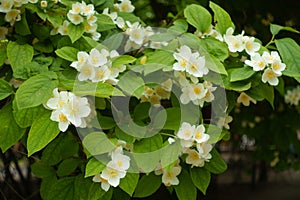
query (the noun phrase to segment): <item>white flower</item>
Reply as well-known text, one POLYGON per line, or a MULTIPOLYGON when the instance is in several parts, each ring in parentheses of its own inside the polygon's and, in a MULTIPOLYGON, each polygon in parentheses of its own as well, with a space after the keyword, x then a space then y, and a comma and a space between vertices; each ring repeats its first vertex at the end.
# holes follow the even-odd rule
POLYGON ((125 155, 123 155, 122 147, 120 146, 118 147, 116 147, 118 148, 114 150, 111 154, 112 161, 111 161, 114 165, 118 171, 124 171, 128 170, 128 169, 130 166, 130 157, 129 157, 125 155))
POLYGON ((198 54, 194 54, 190 57, 189 62, 190 63, 186 68, 186 70, 187 72, 195 77, 203 77, 203 75, 205 75, 209 72, 208 68, 205 67, 205 58, 204 56, 200 57, 198 54))
POLYGON ((93 25, 97 27, 96 21, 97 23, 97 17, 94 15, 89 15, 85 18, 87 19, 87 23, 91 25, 93 25))
POLYGON ((102 172, 100 176, 104 179, 107 180, 108 184, 109 184, 114 187, 117 187, 119 185, 120 181, 120 179, 125 177, 126 175, 126 171, 123 171, 117 170, 118 168, 115 163, 114 163, 110 161, 107 165, 105 169, 102 172))
POLYGON ((7 34, 8 34, 8 28, 4 27, 0 27, 0 40, 1 40, 5 39, 7 34))
POLYGON ((280 80, 276 77, 280 76, 280 75, 276 73, 271 69, 269 69, 269 68, 265 70, 262 76, 262 82, 266 83, 267 81, 270 85, 274 86, 278 85, 279 81, 280 80))
POLYGON ((264 51, 262 55, 262 56, 266 61, 268 64, 273 64, 273 63, 275 60, 280 61, 281 61, 281 59, 278 53, 279 52, 273 51, 270 53, 266 51, 264 51))
POLYGON ((92 182, 100 182, 101 184, 101 188, 105 191, 107 192, 109 190, 110 186, 110 185, 107 180, 101 177, 101 174, 98 174, 94 176, 92 180, 94 181, 92 182))
POLYGON ((274 72, 278 75, 282 75, 282 71, 285 70, 286 66, 286 65, 279 60, 274 60, 274 61, 271 66, 271 67, 273 71, 274 72))
POLYGON ((229 51, 234 53, 235 52, 242 52, 244 49, 243 36, 241 33, 240 35, 232 36, 234 35, 225 36, 224 38, 226 43, 227 43, 229 51))
POLYGON ((42 8, 46 8, 48 6, 48 2, 46 1, 42 1, 41 0, 40 5, 42 8))
POLYGON ((62 108, 62 106, 68 103, 69 99, 69 93, 66 91, 64 91, 58 92, 58 88, 56 88, 53 90, 53 94, 51 98, 46 102, 46 106, 51 109, 55 110, 56 109, 62 108))
POLYGON ((219 118, 217 124, 218 127, 220 128, 224 127, 226 129, 230 129, 229 122, 230 124, 233 120, 232 116, 228 116, 230 115, 223 117, 221 117, 219 118))
POLYGON ((110 73, 110 72, 109 68, 105 65, 98 68, 95 68, 95 74, 93 78, 91 79, 93 83, 94 82, 104 82, 109 79, 110 73))
POLYGON ((0 8, 0 12, 5 13, 9 13, 7 12, 11 11, 12 8, 14 4, 14 0, 2 0, 0 1, 1 3, 0 8))
POLYGON ((72 3, 72 8, 69 12, 73 14, 80 14, 82 11, 83 7, 81 3, 77 2, 73 4, 72 3))
POLYGON ((68 19, 75 25, 77 25, 83 22, 84 20, 84 18, 79 14, 73 14, 72 12, 68 12, 67 15, 68 19))
POLYGON ((133 41, 134 42, 139 45, 142 45, 146 35, 145 29, 141 27, 142 28, 136 28, 131 30, 129 34, 129 40, 133 41))
POLYGON ((186 122, 183 122, 181 125, 181 126, 178 132, 177 133, 178 138, 185 140, 191 140, 193 136, 195 130, 195 126, 193 124, 193 126, 186 122))
POLYGON ((91 24, 87 22, 85 22, 84 25, 84 31, 87 33, 91 33, 92 35, 95 31, 96 33, 97 28, 97 24, 91 24))
POLYGON ((179 183, 179 179, 176 177, 180 174, 181 170, 181 167, 179 166, 174 166, 171 171, 169 171, 163 170, 162 181, 163 182, 165 186, 178 185, 179 183))
POLYGON ((255 104, 256 104, 256 100, 247 95, 246 93, 242 92, 237 99, 237 103, 241 103, 245 106, 249 106, 250 105, 250 101, 255 104))
POLYGON ((176 60, 177 62, 173 64, 173 69, 177 71, 185 71, 190 64, 189 62, 190 58, 192 55, 191 49, 188 46, 184 45, 180 47, 178 51, 179 51, 178 53, 174 53, 173 56, 176 60))
POLYGON ((84 64, 77 69, 79 73, 78 78, 79 81, 83 81, 94 78, 95 76, 95 71, 94 66, 88 63, 86 63, 84 64))
POLYGON ((93 32, 92 34, 92 38, 93 40, 98 41, 100 39, 101 35, 99 32, 93 32))
POLYGON ((254 71, 259 71, 264 70, 265 66, 266 68, 267 63, 263 56, 261 56, 261 55, 257 53, 253 53, 251 56, 251 60, 245 60, 245 64, 246 64, 253 68, 254 71))
POLYGON ((168 141, 169 144, 173 144, 176 140, 174 138, 170 137, 169 136, 168 141))
POLYGON ((121 0, 121 3, 117 4, 115 4, 115 8, 116 7, 118 11, 123 12, 133 12, 135 8, 131 3, 131 1, 129 0, 121 0))
POLYGON ((196 146, 199 153, 200 157, 206 161, 210 161, 208 160, 211 159, 212 155, 211 157, 210 151, 212 150, 212 145, 207 143, 198 143, 196 146))
POLYGON ((186 162, 187 164, 191 164, 193 168, 195 166, 198 167, 203 167, 205 163, 205 160, 201 158, 200 153, 193 149, 188 149, 186 153, 189 155, 186 158, 186 162))
POLYGON ((287 93, 286 92, 284 99, 285 97, 285 102, 290 104, 293 105, 298 106, 300 98, 300 88, 298 85, 298 87, 292 90, 288 90, 287 93))
POLYGON ((57 31, 62 35, 68 35, 69 32, 68 27, 70 23, 69 21, 65 20, 64 20, 63 24, 59 27, 57 31))
POLYGON ((95 48, 93 48, 90 52, 88 60, 90 64, 91 64, 96 67, 99 66, 101 66, 106 64, 108 60, 107 61, 107 57, 109 53, 107 50, 103 49, 102 48, 101 53, 95 48))
POLYGON ((198 125, 195 129, 193 137, 193 141, 194 140, 198 143, 203 143, 208 141, 210 137, 209 135, 205 133, 205 127, 201 124, 202 125, 198 125))
POLYGON ((254 41, 256 39, 253 37, 244 36, 243 38, 245 46, 244 48, 246 52, 250 55, 256 52, 260 49, 260 45, 259 43, 254 41))
POLYGON ((70 123, 70 122, 67 118, 67 117, 62 110, 58 109, 56 110, 54 110, 51 114, 50 119, 53 121, 55 121, 59 123, 59 127, 60 131, 61 131, 65 132, 67 129, 70 123))
POLYGON ((83 0, 82 2, 82 7, 81 14, 85 16, 93 15, 95 13, 94 9, 94 5, 92 4, 88 4, 87 6, 83 0))
POLYGON ((20 16, 21 11, 17 9, 12 9, 8 12, 7 12, 4 18, 6 22, 9 22, 12 27, 16 21, 20 21, 21 19, 21 14, 20 16))
POLYGON ((79 51, 77 54, 77 61, 72 62, 70 66, 75 68, 75 69, 79 70, 81 66, 84 66, 82 65, 86 64, 87 61, 89 57, 89 54, 83 51, 79 51))
POLYGON ((90 113, 91 111, 87 98, 83 97, 78 97, 73 94, 74 93, 69 93, 69 102, 62 107, 62 111, 65 113, 68 120, 77 127, 81 126, 82 122, 82 118, 87 117, 90 113))
POLYGON ((201 99, 205 97, 207 90, 208 89, 205 89, 203 84, 201 83, 197 83, 199 84, 191 84, 190 87, 191 87, 190 94, 190 100, 193 101, 201 99))

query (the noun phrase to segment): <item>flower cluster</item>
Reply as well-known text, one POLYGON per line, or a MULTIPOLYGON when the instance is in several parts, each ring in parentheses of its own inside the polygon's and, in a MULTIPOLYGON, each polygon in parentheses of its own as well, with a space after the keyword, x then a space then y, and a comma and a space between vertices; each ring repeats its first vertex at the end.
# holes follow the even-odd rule
POLYGON ((297 87, 291 90, 288 90, 284 97, 286 103, 289 104, 297 106, 299 105, 300 97, 300 86, 297 86, 297 87))
POLYGON ((179 179, 177 177, 181 172, 181 166, 179 164, 180 160, 178 159, 175 165, 171 167, 169 166, 165 168, 162 168, 160 162, 158 165, 155 171, 154 170, 155 175, 161 175, 162 173, 162 182, 165 186, 178 185, 179 183, 179 179))
POLYGON ((68 27, 70 24, 70 22, 75 25, 78 25, 82 23, 84 24, 84 29, 85 33, 91 34, 92 38, 97 41, 98 41, 101 36, 101 35, 97 30, 97 17, 95 16, 96 12, 94 9, 94 5, 93 4, 89 4, 87 5, 83 0, 82 3, 77 2, 73 4, 72 5, 72 9, 68 11, 67 16, 68 20, 65 20, 61 26, 57 28, 54 29, 51 33, 51 34, 55 34, 59 33, 62 35, 68 35, 69 32, 68 27))
POLYGON ((186 122, 183 122, 180 128, 177 133, 177 137, 181 140, 181 145, 183 148, 183 153, 189 154, 186 158, 186 163, 197 167, 203 167, 205 163, 210 161, 211 157, 210 151, 212 150, 212 145, 208 143, 207 143, 210 137, 209 135, 205 133, 205 128, 203 124, 197 125, 199 126, 192 125, 186 122))
POLYGON ((115 11, 116 10, 120 12, 126 12, 130 13, 134 11, 135 7, 132 4, 130 0, 119 0, 119 3, 114 4, 115 11))
POLYGON ((132 49, 138 49, 144 46, 145 47, 150 46, 148 47, 155 49, 163 47, 161 46, 165 46, 169 43, 165 42, 162 42, 152 41, 148 38, 151 36, 155 34, 156 34, 150 26, 144 27, 143 28, 139 22, 137 22, 133 23, 133 24, 128 21, 126 21, 126 24, 128 28, 125 30, 125 34, 128 35, 128 39, 124 47, 126 52, 127 52, 132 49))
POLYGON ((264 70, 262 77, 262 82, 266 83, 267 81, 270 85, 275 86, 279 84, 279 80, 278 77, 282 75, 282 71, 285 70, 286 66, 284 63, 283 64, 279 55, 276 51, 271 51, 271 53, 264 51, 262 55, 255 53, 251 55, 251 59, 249 60, 245 60, 245 64, 246 64, 253 68, 254 71, 260 71, 264 70))
POLYGON ((177 50, 180 52, 175 52, 173 55, 177 62, 176 61, 173 65, 173 70, 177 71, 186 72, 191 75, 195 77, 203 77, 203 75, 206 75, 209 71, 207 67, 205 67, 205 57, 200 55, 197 51, 193 53, 192 51, 188 46, 184 45, 177 50))
POLYGON ((39 1, 37 0, 0 0, 0 13, 5 13, 4 21, 11 23, 10 24, 12 27, 16 21, 20 21, 21 19, 21 11, 20 7, 25 4, 30 3, 36 3, 39 1))
POLYGON ((79 127, 84 128, 87 126, 86 122, 86 118, 90 115, 91 111, 90 105, 87 98, 83 97, 79 97, 72 93, 67 91, 61 91, 60 93, 56 87, 53 91, 53 96, 47 101, 45 106, 49 109, 53 110, 50 119, 59 123, 58 125, 60 130, 64 132, 65 132, 70 124, 72 124, 76 127, 79 127))
POLYGON ((125 177, 128 169, 129 169, 130 165, 130 157, 124 155, 122 146, 118 146, 117 148, 110 153, 111 159, 107 164, 106 167, 101 173, 94 176, 93 179, 94 182, 100 182, 101 184, 101 188, 106 191, 108 191, 110 187, 110 186, 117 187, 120 183, 120 179, 125 177))
POLYGON ((144 91, 141 98, 141 102, 149 102, 153 105, 158 104, 160 104, 160 100, 167 99, 169 99, 171 94, 172 86, 173 83, 171 79, 169 79, 164 82, 158 85, 153 89, 147 86, 144 87, 144 91))
POLYGON ((112 66, 112 58, 119 56, 118 52, 114 50, 113 50, 109 52, 108 50, 104 49, 99 50, 95 48, 93 48, 89 53, 82 51, 78 52, 77 57, 78 60, 71 63, 71 67, 73 67, 79 72, 78 79, 80 81, 90 80, 93 82, 107 82, 114 85, 117 84, 118 80, 116 79, 119 75, 119 73, 124 71, 127 67, 125 65, 117 66, 118 67, 112 66))

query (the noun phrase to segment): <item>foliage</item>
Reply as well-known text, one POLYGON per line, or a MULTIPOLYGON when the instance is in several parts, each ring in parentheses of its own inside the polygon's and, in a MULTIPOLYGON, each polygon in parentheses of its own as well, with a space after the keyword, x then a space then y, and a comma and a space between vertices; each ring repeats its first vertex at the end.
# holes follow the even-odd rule
POLYGON ((95 1, 50 1, 30 0, 25 3, 8 0, 0 0, 0 68, 1 72, 0 87, 0 147, 3 153, 17 143, 24 145, 28 156, 39 158, 31 167, 34 174, 43 180, 40 191, 42 199, 111 199, 121 197, 146 197, 152 195, 163 185, 180 199, 196 199, 198 190, 205 194, 211 180, 211 174, 219 174, 227 170, 227 165, 218 152, 216 143, 229 139, 230 132, 238 132, 256 139, 258 158, 269 162, 274 167, 285 169, 291 166, 298 169, 299 163, 296 155, 300 153, 300 143, 297 138, 300 128, 298 124, 300 92, 296 85, 300 82, 299 59, 299 45, 291 38, 276 38, 280 32, 287 31, 298 34, 295 29, 274 24, 270 26, 271 40, 265 45, 257 38, 237 32, 229 14, 217 4, 210 2, 207 7, 196 4, 177 4, 177 15, 169 15, 169 23, 163 28, 154 28, 149 26, 133 13, 135 8, 129 0, 115 2, 111 0, 95 1))

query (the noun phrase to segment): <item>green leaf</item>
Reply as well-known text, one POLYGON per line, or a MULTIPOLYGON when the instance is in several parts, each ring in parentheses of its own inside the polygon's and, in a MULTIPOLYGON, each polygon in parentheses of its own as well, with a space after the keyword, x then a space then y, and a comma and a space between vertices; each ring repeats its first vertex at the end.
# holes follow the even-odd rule
POLYGON ((147 60, 144 69, 144 74, 147 75, 151 73, 162 69, 168 66, 172 66, 172 65, 174 62, 173 52, 169 51, 159 50, 157 50, 151 54, 147 57, 147 60))
POLYGON ((284 75, 292 77, 298 76, 299 78, 300 70, 299 66, 300 60, 300 56, 299 51, 300 53, 300 47, 293 39, 289 38, 285 38, 281 39, 275 40, 276 47, 277 47, 281 57, 282 57, 283 62, 286 64, 286 68, 283 72, 284 75))
POLYGON ((71 133, 66 133, 62 134, 48 145, 43 152, 42 157, 42 161, 48 164, 49 165, 54 165, 58 163, 62 160, 78 154, 79 146, 78 141, 73 137, 71 133))
POLYGON ((300 33, 300 32, 296 30, 291 27, 285 27, 280 25, 274 24, 270 24, 270 33, 271 31, 272 35, 276 35, 281 31, 283 30, 292 32, 296 33, 300 33))
POLYGON ((26 18, 26 13, 24 12, 21 16, 21 20, 16 22, 15 25, 15 29, 16 33, 21 34, 19 35, 25 36, 31 34, 31 32, 28 26, 28 24, 26 18))
POLYGON ((82 34, 83 36, 84 31, 84 27, 83 23, 79 24, 80 25, 75 25, 71 23, 68 26, 68 34, 70 38, 72 43, 73 43, 80 38, 81 38, 82 34))
POLYGON ((19 110, 18 109, 16 105, 15 101, 13 101, 13 112, 14 118, 17 123, 21 128, 25 128, 31 126, 33 122, 34 121, 47 111, 42 105, 35 107, 19 110))
POLYGON ((85 178, 91 176, 95 176, 93 175, 99 174, 105 169, 106 165, 94 157, 92 157, 88 162, 85 169, 85 178))
POLYGON ((42 199, 47 199, 48 196, 50 192, 50 190, 49 190, 53 185, 57 183, 57 179, 55 175, 55 172, 53 176, 48 176, 42 179, 41 187, 40 188, 40 192, 42 199))
POLYGON ((110 17, 104 14, 98 14, 94 15, 97 17, 97 31, 100 32, 101 32, 113 29, 113 28, 117 28, 116 27, 114 23, 110 17))
POLYGON ((119 49, 122 46, 120 45, 124 45, 124 34, 120 33, 116 34, 114 34, 105 39, 102 43, 101 41, 101 45, 98 44, 96 48, 100 51, 100 50, 104 48, 110 51, 113 50, 119 49))
POLYGON ((229 14, 222 8, 216 4, 211 1, 209 3, 210 8, 213 10, 214 14, 214 21, 216 30, 221 33, 221 35, 225 34, 227 29, 230 27, 234 28, 234 26, 232 22, 229 14))
POLYGON ((53 184, 51 188, 49 188, 50 190, 46 199, 47 200, 72 200, 76 199, 75 192, 75 186, 74 188, 75 182, 75 178, 77 177, 67 177, 65 178, 60 179, 54 184, 53 184))
POLYGON ((134 192, 136 187, 138 183, 139 178, 139 174, 137 173, 128 173, 128 171, 126 175, 122 180, 121 178, 119 187, 124 191, 131 196, 132 196, 133 192, 134 192))
POLYGON ((207 38, 204 38, 199 41, 201 45, 201 46, 205 47, 206 51, 216 57, 217 59, 223 62, 223 61, 229 57, 229 53, 227 45, 225 43, 218 40, 214 38, 210 37, 205 37, 207 38))
POLYGON ((253 74, 254 76, 255 72, 252 68, 248 66, 243 66, 245 67, 232 69, 231 73, 230 74, 230 80, 231 82, 244 80, 250 78, 253 74))
POLYGON ((52 80, 52 77, 49 75, 56 76, 56 74, 52 72, 50 74, 50 72, 46 74, 39 74, 32 77, 25 81, 19 88, 16 93, 16 94, 15 98, 18 109, 23 109, 33 107, 40 105, 45 102, 51 97, 53 90, 53 89, 57 87, 58 83, 56 80, 52 80))
POLYGON ((121 91, 109 84, 105 83, 100 83, 102 82, 97 83, 87 82, 80 82, 78 81, 74 84, 73 89, 73 93, 77 95, 83 96, 84 95, 91 95, 97 97, 108 98, 111 96, 124 96, 121 91))
POLYGON ((171 144, 169 144, 165 147, 163 149, 161 157, 161 162, 162 168, 164 168, 176 161, 181 153, 182 148, 180 142, 180 140, 177 140, 177 141, 171 144))
POLYGON ((51 120, 50 121, 51 112, 49 111, 44 114, 39 118, 34 121, 28 135, 27 144, 28 154, 29 156, 45 147, 48 143, 49 143, 58 135, 60 131, 58 127, 58 123, 51 120))
POLYGON ((13 90, 10 84, 4 80, 2 79, 0 79, 0 100, 2 100, 9 96, 13 93, 13 90))
POLYGON ((6 48, 7 50, 6 43, 4 42, 0 42, 0 67, 4 64, 7 57, 7 52, 6 48))
POLYGON ((116 148, 115 144, 112 143, 103 132, 93 132, 84 137, 83 142, 83 146, 88 150, 91 155, 98 155, 110 152, 111 151, 116 148))
POLYGON ((150 173, 150 174, 142 176, 142 177, 139 181, 135 190, 134 197, 140 198, 149 196, 156 192, 159 188, 161 184, 161 177, 154 174, 155 173, 150 173))
POLYGON ((210 172, 203 168, 194 167, 190 169, 190 175, 194 185, 205 195, 206 193, 207 188, 209 185, 211 179, 211 175, 210 172))
POLYGON ((81 161, 77 158, 68 158, 70 159, 63 160, 59 165, 57 171, 57 175, 60 176, 66 176, 75 171, 75 169, 79 166, 80 162, 81 161))
POLYGON ((197 195, 197 191, 195 186, 194 185, 188 172, 184 170, 183 169, 181 173, 178 177, 179 181, 179 185, 174 186, 175 190, 176 193, 179 200, 196 200, 197 195))
POLYGON ((33 47, 27 44, 21 45, 15 42, 10 41, 7 46, 7 56, 9 60, 12 67, 14 77, 17 78, 21 78, 25 79, 27 78, 25 74, 24 73, 26 72, 24 66, 32 60, 34 53, 34 51, 33 47))
POLYGON ((253 98, 259 101, 265 99, 270 103, 273 108, 274 104, 274 87, 271 86, 267 84, 261 83, 257 86, 252 88, 248 91, 247 92, 248 95, 253 98))
POLYGON ((212 18, 210 13, 203 7, 199 5, 193 4, 191 4, 186 7, 184 11, 184 15, 187 20, 187 22, 196 28, 203 33, 208 30, 211 25, 212 21, 212 18))
POLYGON ((106 130, 111 129, 116 126, 116 123, 112 117, 103 116, 99 114, 98 113, 97 118, 101 129, 106 130))
POLYGON ((37 161, 39 162, 36 162, 30 166, 32 171, 36 177, 40 178, 44 178, 52 176, 56 176, 54 168, 50 166, 46 163, 42 161, 37 161))
MULTIPOLYGON (((106 190, 105 192, 101 187, 99 183, 94 183, 90 186, 88 198, 86 199, 91 200, 102 200, 104 195, 106 194, 106 190)), ((112 191, 111 188, 108 192, 112 191)))
POLYGON ((112 67, 119 67, 119 66, 127 64, 132 63, 136 60, 136 58, 128 55, 121 55, 113 59, 112 63, 112 67))
POLYGON ((227 165, 215 148, 214 147, 210 153, 212 156, 211 160, 210 161, 205 163, 204 168, 208 170, 210 172, 214 174, 218 174, 222 173, 227 170, 227 165))
POLYGON ((58 56, 66 60, 71 61, 76 61, 77 59, 77 54, 79 51, 79 50, 73 47, 66 46, 56 50, 55 52, 57 55, 58 56))
POLYGON ((88 197, 90 188, 93 183, 90 179, 88 179, 84 178, 83 174, 80 174, 76 176, 75 183, 74 188, 75 186, 75 196, 79 199, 81 200, 89 198, 88 197))
POLYGON ((137 94, 136 91, 137 90, 142 87, 144 86, 144 81, 139 75, 134 73, 130 71, 128 72, 122 76, 123 77, 119 80, 118 85, 122 91, 126 93, 138 97, 136 98, 140 98, 140 94, 137 94))
POLYGON ((148 118, 149 116, 149 110, 151 106, 152 105, 148 102, 144 102, 137 104, 134 110, 134 115, 133 113, 134 119, 138 120, 142 120, 148 118))
POLYGON ((12 111, 12 106, 10 102, 9 104, 5 105, 0 111, 0 117, 1 121, 0 126, 0 147, 2 150, 2 152, 4 152, 17 142, 20 138, 21 139, 24 134, 26 130, 19 127, 17 123, 15 122, 12 111))

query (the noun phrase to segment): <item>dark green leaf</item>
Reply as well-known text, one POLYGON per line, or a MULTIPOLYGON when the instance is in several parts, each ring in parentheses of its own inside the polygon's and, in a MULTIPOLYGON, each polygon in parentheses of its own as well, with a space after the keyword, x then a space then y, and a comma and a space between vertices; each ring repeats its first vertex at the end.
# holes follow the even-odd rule
POLYGON ((197 191, 195 186, 194 185, 188 172, 184 170, 183 169, 181 173, 178 177, 179 181, 179 185, 175 186, 174 185, 175 191, 179 200, 196 200, 197 195, 197 191))
POLYGON ((149 196, 156 192, 159 188, 161 184, 161 177, 154 174, 155 173, 151 173, 148 175, 144 175, 139 181, 136 188, 134 195, 134 197, 136 197, 140 198, 149 196))
POLYGON ((72 200, 76 199, 75 193, 75 189, 74 184, 75 186, 75 181, 76 177, 68 177, 60 179, 59 179, 56 183, 51 186, 53 187, 51 187, 47 197, 46 200, 72 200))
POLYGON ((126 175, 122 180, 121 178, 119 187, 124 191, 131 196, 132 196, 133 192, 134 192, 138 182, 139 178, 139 174, 137 173, 128 173, 128 171, 126 175))
POLYGON ((215 148, 213 148, 213 149, 210 153, 212 156, 211 160, 204 165, 204 168, 208 170, 210 172, 215 174, 219 174, 224 172, 227 168, 227 165, 215 148))
POLYGON ((211 175, 210 172, 203 168, 194 167, 190 169, 190 175, 194 185, 205 195, 206 193, 207 188, 209 185, 211 179, 211 175))
POLYGON ((78 166, 80 164, 80 160, 77 158, 68 158, 70 159, 63 160, 59 165, 57 171, 57 175, 60 176, 66 176, 73 172, 74 172, 74 171, 78 166))

